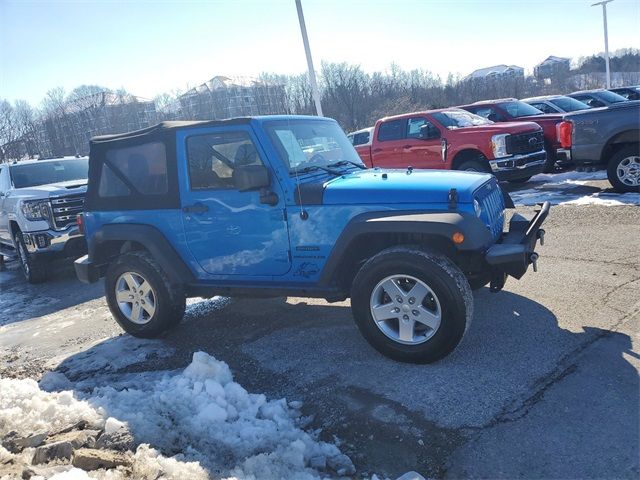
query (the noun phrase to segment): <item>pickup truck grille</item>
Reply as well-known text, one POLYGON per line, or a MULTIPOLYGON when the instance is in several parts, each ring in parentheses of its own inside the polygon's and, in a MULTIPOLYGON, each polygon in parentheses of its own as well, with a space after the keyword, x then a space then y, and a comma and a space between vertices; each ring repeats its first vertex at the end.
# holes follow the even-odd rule
POLYGON ((503 232, 504 224, 504 200, 502 192, 495 180, 483 185, 476 194, 476 198, 480 204, 482 210, 480 218, 491 232, 493 239, 497 240, 503 232))
POLYGON ((69 196, 50 198, 53 222, 53 225, 56 230, 63 230, 72 225, 76 225, 76 214, 83 212, 84 194, 76 194, 69 196))
POLYGON ((509 154, 523 154, 535 152, 542 150, 544 147, 544 139, 542 131, 535 132, 509 135, 506 139, 506 149, 509 154))

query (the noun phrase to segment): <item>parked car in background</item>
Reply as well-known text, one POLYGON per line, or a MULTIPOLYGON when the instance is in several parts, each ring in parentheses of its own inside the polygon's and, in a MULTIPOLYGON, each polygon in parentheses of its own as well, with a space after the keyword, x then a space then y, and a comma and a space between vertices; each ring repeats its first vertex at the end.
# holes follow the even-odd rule
POLYGON ((630 86, 626 87, 621 87, 609 89, 612 92, 624 97, 629 100, 640 100, 640 86, 630 86))
POLYGON ((565 148, 571 148, 572 157, 578 166, 588 166, 607 170, 608 179, 617 192, 640 192, 640 102, 625 102, 613 105, 605 109, 588 110, 567 114, 564 121, 558 127, 560 140, 565 148))
POLYGON ((568 96, 584 103, 591 107, 603 107, 628 101, 625 97, 611 91, 603 89, 596 89, 592 90, 587 90, 579 91, 568 94, 568 96))
POLYGON ((543 170, 546 159, 542 129, 536 123, 528 122, 499 124, 457 108, 449 108, 393 116, 378 120, 375 125, 371 144, 357 146, 356 150, 366 165, 370 167, 393 168, 446 169, 492 173, 500 180, 523 182, 543 170))
POLYGON ((197 122, 168 122, 141 131, 92 139, 90 149, 90 174, 83 223, 90 252, 74 263, 80 280, 93 283, 104 275, 107 302, 115 320, 131 335, 151 338, 178 324, 184 315, 186 297, 222 295, 314 297, 337 301, 351 297, 351 308, 359 329, 372 346, 395 360, 424 363, 436 361, 451 352, 461 340, 472 316, 473 302, 471 290, 490 283, 493 291, 502 289, 507 275, 520 278, 537 259, 536 244, 544 235, 541 225, 550 210, 548 201, 530 218, 516 213, 510 221, 509 232, 503 232, 507 196, 492 175, 461 172, 366 170, 337 122, 323 117, 273 116, 197 122), (304 145, 325 145, 325 149, 306 153, 304 145))
POLYGON ((347 137, 354 146, 365 145, 371 145, 372 138, 372 134, 375 127, 367 127, 369 128, 362 129, 348 134, 347 137))
POLYGON ((556 162, 569 165, 571 159, 569 151, 561 147, 557 137, 556 126, 562 119, 562 114, 546 114, 531 105, 513 98, 501 99, 476 102, 470 105, 459 107, 484 117, 496 122, 536 122, 544 131, 544 146, 547 156, 547 161, 544 167, 544 171, 549 173, 554 171, 556 162))
POLYGON ((544 113, 549 114, 565 113, 570 112, 584 110, 592 108, 588 105, 573 98, 562 95, 548 95, 546 96, 542 96, 526 98, 522 99, 522 101, 536 108, 544 113))
POLYGON ((88 157, 71 157, 45 160, 33 160, 0 164, 0 255, 8 257, 18 257, 25 278, 31 283, 38 283, 45 280, 50 262, 56 258, 76 257, 85 251, 85 242, 78 229, 76 222, 76 216, 83 208, 88 171, 88 157))

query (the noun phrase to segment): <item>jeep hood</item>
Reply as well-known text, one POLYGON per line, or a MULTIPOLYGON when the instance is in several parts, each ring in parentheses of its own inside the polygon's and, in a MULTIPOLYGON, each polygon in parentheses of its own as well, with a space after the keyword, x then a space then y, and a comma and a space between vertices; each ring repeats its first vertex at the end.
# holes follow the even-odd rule
POLYGON ((442 170, 413 170, 412 174, 405 170, 393 170, 372 169, 351 173, 331 180, 325 184, 323 199, 323 204, 328 205, 362 204, 435 203, 448 203, 450 189, 456 188, 458 201, 462 203, 471 203, 473 198, 473 192, 483 184, 493 178, 488 174, 442 170))

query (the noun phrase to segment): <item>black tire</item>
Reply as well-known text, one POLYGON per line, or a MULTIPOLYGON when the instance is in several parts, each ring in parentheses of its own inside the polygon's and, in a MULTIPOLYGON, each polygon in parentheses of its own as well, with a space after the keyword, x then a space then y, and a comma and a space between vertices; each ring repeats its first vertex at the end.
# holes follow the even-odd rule
POLYGON ((607 168, 607 177, 616 192, 622 193, 635 192, 640 192, 640 185, 633 185, 632 180, 625 183, 620 176, 622 164, 624 162, 632 161, 640 157, 640 146, 636 144, 637 145, 631 145, 618 149, 609 160, 607 168))
POLYGON ((489 165, 486 161, 476 160, 468 160, 465 161, 457 167, 457 170, 464 171, 468 171, 486 173, 492 173, 489 165))
POLYGON ((551 147, 545 146, 546 157, 546 161, 543 168, 543 173, 555 173, 556 169, 556 159, 557 161, 555 150, 551 147))
POLYGON ((528 182, 532 177, 533 176, 529 176, 521 178, 513 179, 508 180, 509 183, 520 184, 528 182))
MULTIPOLYGON (((416 363, 430 363, 445 357, 459 344, 473 316, 473 297, 468 281, 458 267, 446 256, 425 250, 417 246, 399 246, 384 250, 367 261, 362 267, 354 279, 351 295, 351 307, 357 326, 367 341, 376 349, 384 355, 397 361, 416 363), (376 288, 383 280, 392 275, 407 275, 424 282, 432 291, 439 302, 440 324, 431 337, 421 343, 413 344, 405 344, 391 338, 380 329, 373 318, 370 302, 376 288)), ((401 328, 397 318, 398 330, 401 328)))
POLYGON ((32 284, 36 284, 45 282, 47 278, 47 272, 46 263, 30 255, 24 242, 21 232, 16 232, 14 236, 14 245, 18 254, 18 259, 20 263, 22 273, 27 281, 32 284))
MULTIPOLYGON (((185 295, 181 287, 172 286, 163 270, 150 254, 144 251, 137 251, 121 255, 108 266, 105 277, 105 287, 107 303, 113 316, 120 326, 128 333, 134 336, 144 338, 152 338, 179 324, 185 313, 185 295), (145 323, 135 323, 125 315, 121 309, 116 298, 116 288, 121 276, 127 272, 131 272, 141 277, 150 284, 154 294, 154 313, 144 320, 145 323)), ((133 302, 130 308, 133 309, 133 302)))

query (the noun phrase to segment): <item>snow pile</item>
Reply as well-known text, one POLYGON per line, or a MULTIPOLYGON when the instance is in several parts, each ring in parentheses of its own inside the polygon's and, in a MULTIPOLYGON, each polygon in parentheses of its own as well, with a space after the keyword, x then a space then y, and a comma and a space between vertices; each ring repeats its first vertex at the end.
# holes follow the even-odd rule
POLYGON ((36 381, 28 379, 24 380, 0 378, 0 437, 5 437, 10 431, 15 431, 25 434, 30 434, 44 431, 51 432, 59 431, 83 421, 87 422, 91 427, 100 428, 104 425, 104 414, 94 408, 86 402, 75 399, 71 391, 48 393, 41 390, 36 381))
POLYGON ((557 174, 540 174, 533 177, 529 180, 529 184, 539 184, 533 188, 522 190, 516 190, 509 192, 512 199, 516 205, 534 205, 541 202, 548 201, 555 205, 597 205, 608 206, 631 205, 640 205, 640 193, 626 193, 622 194, 611 191, 603 191, 599 187, 587 186, 590 181, 598 181, 607 179, 606 171, 584 172, 571 171, 557 174))
POLYGON ((110 386, 95 388, 87 400, 94 406, 127 423, 137 441, 150 444, 168 454, 183 452, 187 458, 198 461, 211 471, 228 472, 236 478, 318 478, 317 472, 308 467, 310 460, 320 458, 326 461, 344 457, 343 465, 337 467, 338 473, 352 472, 353 466, 347 457, 343 456, 335 445, 319 442, 310 434, 299 428, 300 414, 283 400, 268 401, 263 394, 251 394, 234 381, 228 365, 202 352, 196 352, 190 365, 181 373, 166 374, 156 382, 146 382, 120 390, 110 386))

